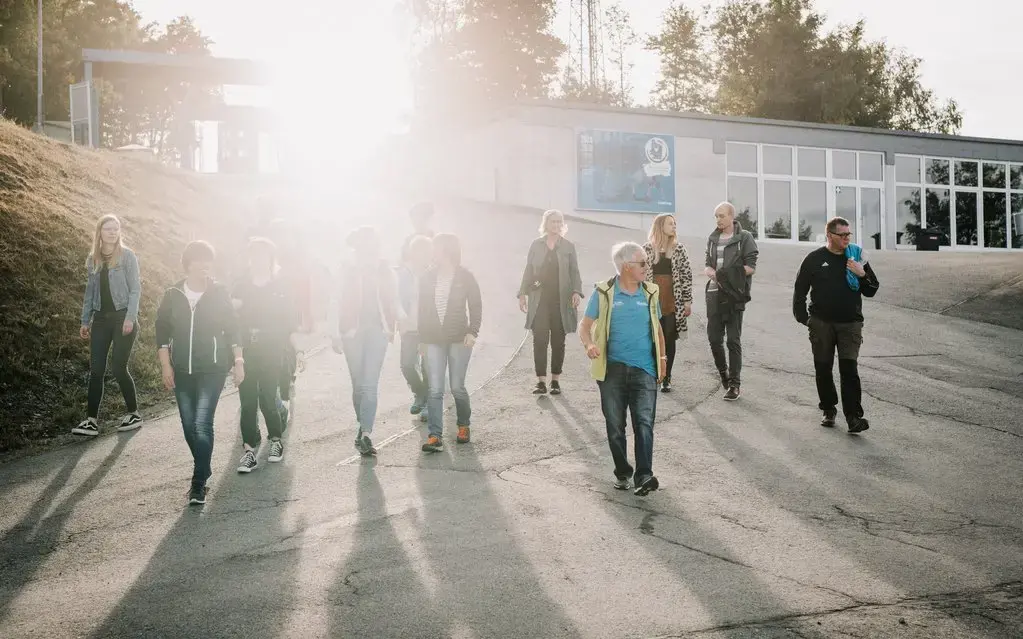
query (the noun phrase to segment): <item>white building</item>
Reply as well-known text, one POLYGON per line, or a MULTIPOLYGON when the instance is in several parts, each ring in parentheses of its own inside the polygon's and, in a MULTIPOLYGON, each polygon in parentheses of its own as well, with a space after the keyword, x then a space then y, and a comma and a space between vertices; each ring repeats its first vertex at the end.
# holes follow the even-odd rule
POLYGON ((712 209, 723 199, 736 205, 742 224, 766 242, 822 242, 825 220, 837 214, 851 220, 857 242, 873 249, 913 248, 920 229, 941 228, 945 247, 965 249, 1023 249, 1023 142, 766 120, 539 101, 517 107, 461 139, 432 145, 420 150, 427 159, 443 153, 446 161, 426 164, 436 185, 452 195, 516 206, 555 208, 586 218, 631 228, 646 228, 657 213, 674 213, 683 236, 703 236, 712 228, 712 209))

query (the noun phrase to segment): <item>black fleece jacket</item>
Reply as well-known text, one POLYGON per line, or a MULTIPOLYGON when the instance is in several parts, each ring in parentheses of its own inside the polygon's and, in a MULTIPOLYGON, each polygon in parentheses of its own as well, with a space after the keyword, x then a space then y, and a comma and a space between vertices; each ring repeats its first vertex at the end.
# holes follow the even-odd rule
POLYGON ((193 311, 184 292, 184 279, 166 290, 158 310, 155 328, 158 348, 169 347, 174 371, 192 374, 222 372, 226 374, 234 365, 232 348, 240 345, 237 315, 233 308, 228 290, 225 286, 210 280, 204 293, 193 311))

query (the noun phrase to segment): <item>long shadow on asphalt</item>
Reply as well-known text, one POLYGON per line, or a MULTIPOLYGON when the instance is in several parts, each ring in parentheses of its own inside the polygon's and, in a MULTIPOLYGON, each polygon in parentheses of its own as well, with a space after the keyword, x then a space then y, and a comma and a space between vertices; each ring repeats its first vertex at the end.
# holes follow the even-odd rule
MULTIPOLYGON (((759 578, 754 570, 729 557, 726 549, 708 554, 704 548, 720 549, 724 544, 716 540, 714 532, 681 514, 664 515, 658 509, 659 493, 655 492, 646 498, 634 496, 631 491, 618 492, 610 488, 614 468, 609 455, 600 455, 597 446, 589 447, 589 456, 597 462, 595 479, 603 487, 597 491, 603 494, 602 507, 625 530, 631 530, 636 541, 648 555, 635 558, 637 569, 653 559, 655 565, 674 571, 678 576, 677 583, 685 588, 701 609, 718 624, 732 623, 745 611, 756 618, 796 612, 772 593, 772 586, 759 578), (686 539, 700 539, 699 546, 685 544, 686 539)), ((570 399, 565 398, 559 403, 566 416, 555 410, 552 415, 565 431, 583 428, 588 421, 570 399)), ((634 439, 630 420, 627 430, 630 461, 634 461, 634 439)), ((669 411, 663 395, 659 395, 658 415, 669 411)), ((655 471, 657 454, 655 422, 655 471)), ((671 490, 670 481, 666 481, 665 490, 671 490)), ((657 593, 650 593, 651 601, 657 593)), ((677 605, 687 605, 684 600, 677 605)))
MULTIPOLYGON (((451 635, 443 618, 445 608, 432 599, 396 531, 392 519, 400 516, 415 515, 415 511, 401 515, 389 516, 384 492, 377 474, 375 459, 361 459, 356 489, 358 520, 354 532, 354 542, 343 568, 329 592, 330 609, 329 637, 356 637, 370 634, 381 637, 439 637, 451 635)), ((425 548, 425 552, 435 552, 435 548, 425 548)))
MULTIPOLYGON (((697 411, 693 414, 696 424, 719 454, 732 461, 731 467, 744 474, 751 487, 769 498, 780 508, 796 516, 809 528, 816 528, 823 543, 830 539, 833 552, 862 567, 877 580, 911 594, 932 590, 938 583, 941 591, 955 590, 964 580, 971 581, 984 574, 986 568, 970 565, 971 559, 965 553, 958 559, 945 548, 936 550, 900 537, 899 528, 916 526, 918 517, 926 517, 949 505, 936 499, 931 504, 919 503, 914 496, 911 503, 901 503, 890 497, 892 486, 899 483, 893 480, 880 481, 866 473, 845 472, 830 463, 812 483, 794 471, 791 460, 780 460, 741 440, 716 421, 697 411), (866 515, 846 514, 843 505, 849 501, 867 500, 873 496, 874 503, 866 515), (896 515, 871 515, 879 511, 900 513, 896 515), (849 531, 855 531, 857 539, 849 539, 849 531), (964 571, 972 568, 974 575, 965 575, 964 571), (891 525, 884 523, 887 518, 895 518, 891 525), (872 518, 879 519, 872 528, 872 518)), ((873 449, 874 445, 861 437, 850 437, 842 432, 826 433, 847 440, 848 449, 856 447, 873 449)), ((795 462, 805 469, 820 469, 821 460, 815 460, 804 450, 795 462)), ((917 487, 907 482, 906 487, 917 487)))
MULTIPOLYGON (((265 463, 266 445, 262 446, 259 469, 244 477, 237 474, 234 455, 214 483, 204 507, 186 505, 187 480, 183 480, 181 494, 182 514, 153 553, 147 565, 100 627, 90 635, 97 639, 115 637, 191 637, 280 636, 286 628, 293 602, 299 549, 279 545, 286 536, 281 519, 282 506, 290 500, 294 472, 287 459, 281 464, 265 463)), ((241 449, 236 410, 230 411, 231 420, 218 420, 219 444, 241 449)), ((284 442, 292 431, 290 427, 285 433, 284 442)), ((180 448, 187 449, 182 436, 180 448)))
POLYGON ((87 450, 88 442, 81 442, 58 473, 44 490, 28 513, 0 541, 0 555, 3 559, 3 577, 0 581, 0 622, 4 619, 12 602, 24 588, 30 584, 49 556, 59 546, 66 523, 76 507, 102 480, 109 472, 129 441, 138 430, 125 434, 119 434, 116 444, 99 465, 66 499, 53 509, 53 514, 44 517, 87 450))
POLYGON ((427 556, 438 584, 437 604, 462 635, 485 637, 580 637, 573 623, 547 594, 527 555, 521 550, 511 530, 513 525, 490 485, 491 478, 483 467, 472 443, 422 458, 415 474, 424 503, 423 537, 428 549, 427 556))

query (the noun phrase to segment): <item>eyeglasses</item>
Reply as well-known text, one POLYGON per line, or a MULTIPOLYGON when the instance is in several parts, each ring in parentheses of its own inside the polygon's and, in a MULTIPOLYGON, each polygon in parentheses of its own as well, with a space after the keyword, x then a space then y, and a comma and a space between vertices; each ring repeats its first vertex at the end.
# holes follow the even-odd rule
POLYGON ((642 268, 646 268, 649 261, 645 260, 640 260, 642 261, 637 261, 629 262, 630 264, 634 264, 639 266, 642 268))
POLYGON ((844 239, 853 236, 852 232, 837 233, 831 232, 829 232, 833 235, 844 239))

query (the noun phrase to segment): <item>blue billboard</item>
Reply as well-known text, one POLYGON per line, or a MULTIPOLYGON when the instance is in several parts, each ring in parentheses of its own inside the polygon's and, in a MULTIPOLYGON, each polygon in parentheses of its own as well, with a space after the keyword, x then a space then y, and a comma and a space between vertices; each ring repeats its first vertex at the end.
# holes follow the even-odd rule
POLYGON ((674 136, 594 130, 585 130, 577 133, 577 208, 581 210, 668 213, 675 213, 674 136))

